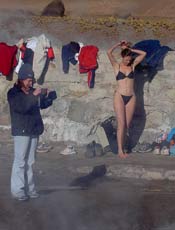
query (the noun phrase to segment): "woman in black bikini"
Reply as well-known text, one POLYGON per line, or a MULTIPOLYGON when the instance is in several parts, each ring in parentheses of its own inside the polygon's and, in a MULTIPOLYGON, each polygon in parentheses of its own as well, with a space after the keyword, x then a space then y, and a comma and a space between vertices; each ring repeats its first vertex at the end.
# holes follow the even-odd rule
POLYGON ((134 91, 134 72, 136 65, 137 65, 143 60, 146 55, 146 52, 139 50, 129 48, 128 44, 125 40, 121 42, 116 44, 111 48, 107 51, 108 56, 111 63, 113 67, 118 85, 117 89, 115 90, 114 99, 114 110, 116 114, 117 124, 117 133, 118 153, 120 158, 124 158, 128 155, 123 151, 124 144, 124 140, 127 129, 128 130, 134 113, 136 101, 136 97, 134 91), (119 64, 116 60, 113 55, 113 51, 118 47, 120 47, 122 51, 121 52, 122 60, 119 64), (132 54, 134 53, 138 55, 137 56, 134 60, 133 62, 132 58, 132 54))

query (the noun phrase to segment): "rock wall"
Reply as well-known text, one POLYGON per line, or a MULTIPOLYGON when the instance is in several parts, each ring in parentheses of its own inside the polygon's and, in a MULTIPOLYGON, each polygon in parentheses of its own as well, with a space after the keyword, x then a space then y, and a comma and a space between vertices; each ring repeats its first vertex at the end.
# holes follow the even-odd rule
MULTIPOLYGON (((113 95, 116 84, 115 78, 112 67, 109 62, 105 51, 101 50, 99 53, 99 67, 96 73, 96 81, 94 89, 89 89, 87 85, 87 74, 79 74, 78 66, 70 66, 69 74, 63 74, 62 69, 62 64, 60 58, 60 52, 58 48, 54 46, 57 62, 55 68, 50 65, 43 86, 57 91, 58 98, 54 103, 52 107, 42 111, 42 115, 45 123, 45 131, 43 135, 43 139, 48 139, 54 141, 74 141, 80 144, 88 143, 94 139, 97 139, 96 129, 99 124, 107 118, 115 115, 113 109, 113 95)), ((164 66, 163 70, 159 70, 151 81, 147 73, 141 71, 137 73, 136 82, 137 107, 131 127, 132 139, 133 143, 139 141, 152 141, 156 133, 162 129, 166 130, 175 126, 175 85, 173 84, 175 79, 175 52, 171 51, 166 56, 164 59, 164 66)), ((14 73, 14 81, 6 81, 4 77, 0 77, 0 109, 1 113, 0 118, 0 125, 1 129, 10 125, 8 106, 6 99, 6 92, 13 84, 17 77, 14 73)))
POLYGON ((173 51, 172 51, 168 53, 164 59, 163 65, 163 69, 157 72, 157 73, 153 79, 150 83, 147 82, 144 87, 144 105, 146 117, 145 127, 144 129, 143 138, 145 138, 152 133, 155 133, 160 131, 160 129, 167 131, 173 127, 175 127, 175 87, 174 83, 175 77, 175 52, 173 51))

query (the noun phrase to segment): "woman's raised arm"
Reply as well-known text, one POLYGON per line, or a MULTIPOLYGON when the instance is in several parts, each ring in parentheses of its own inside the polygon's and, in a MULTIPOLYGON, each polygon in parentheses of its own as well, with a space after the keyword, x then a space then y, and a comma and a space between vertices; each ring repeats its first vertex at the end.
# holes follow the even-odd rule
POLYGON ((133 64, 134 69, 136 65, 137 66, 141 61, 142 63, 142 61, 145 57, 146 56, 146 52, 141 50, 135 49, 131 49, 130 48, 131 52, 138 54, 138 55, 135 59, 133 63, 133 64))
POLYGON ((113 52, 116 48, 121 46, 121 43, 118 43, 116 44, 109 49, 108 48, 107 54, 110 61, 113 67, 115 67, 117 63, 117 62, 114 56, 113 57, 113 52))

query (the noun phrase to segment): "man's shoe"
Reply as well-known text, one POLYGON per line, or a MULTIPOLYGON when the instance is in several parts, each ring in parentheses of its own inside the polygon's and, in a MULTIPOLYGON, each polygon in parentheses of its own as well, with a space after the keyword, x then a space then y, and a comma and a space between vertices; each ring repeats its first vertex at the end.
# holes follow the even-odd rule
POLYGON ((25 195, 23 195, 18 197, 14 196, 15 200, 16 199, 19 201, 25 201, 29 200, 29 197, 25 195))
POLYGON ((35 191, 33 192, 29 192, 28 195, 31 199, 34 199, 39 198, 39 194, 35 191))
POLYGON ((53 147, 45 143, 41 143, 37 146, 37 150, 35 150, 39 153, 46 153, 50 151, 53 147))

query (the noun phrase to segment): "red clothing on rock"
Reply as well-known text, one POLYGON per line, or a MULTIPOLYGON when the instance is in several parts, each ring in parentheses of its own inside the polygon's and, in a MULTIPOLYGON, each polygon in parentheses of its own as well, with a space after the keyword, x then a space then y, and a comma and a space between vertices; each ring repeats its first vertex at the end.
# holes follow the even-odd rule
POLYGON ((2 43, 1 41, 0 46, 0 72, 5 76, 9 76, 9 75, 13 69, 17 64, 16 54, 17 54, 18 47, 16 45, 12 46, 10 46, 5 43, 2 43))
POLYGON ((98 65, 97 58, 99 49, 98 48, 98 47, 92 45, 89 45, 82 47, 80 53, 78 57, 79 63, 79 72, 82 73, 88 73, 88 84, 89 88, 94 88, 95 80, 95 70, 97 69, 98 65))
POLYGON ((95 46, 91 45, 87 45, 87 46, 82 47, 80 53, 78 57, 79 61, 80 71, 81 74, 81 68, 84 69, 88 70, 96 68, 98 64, 97 63, 97 57, 99 49, 95 46))

